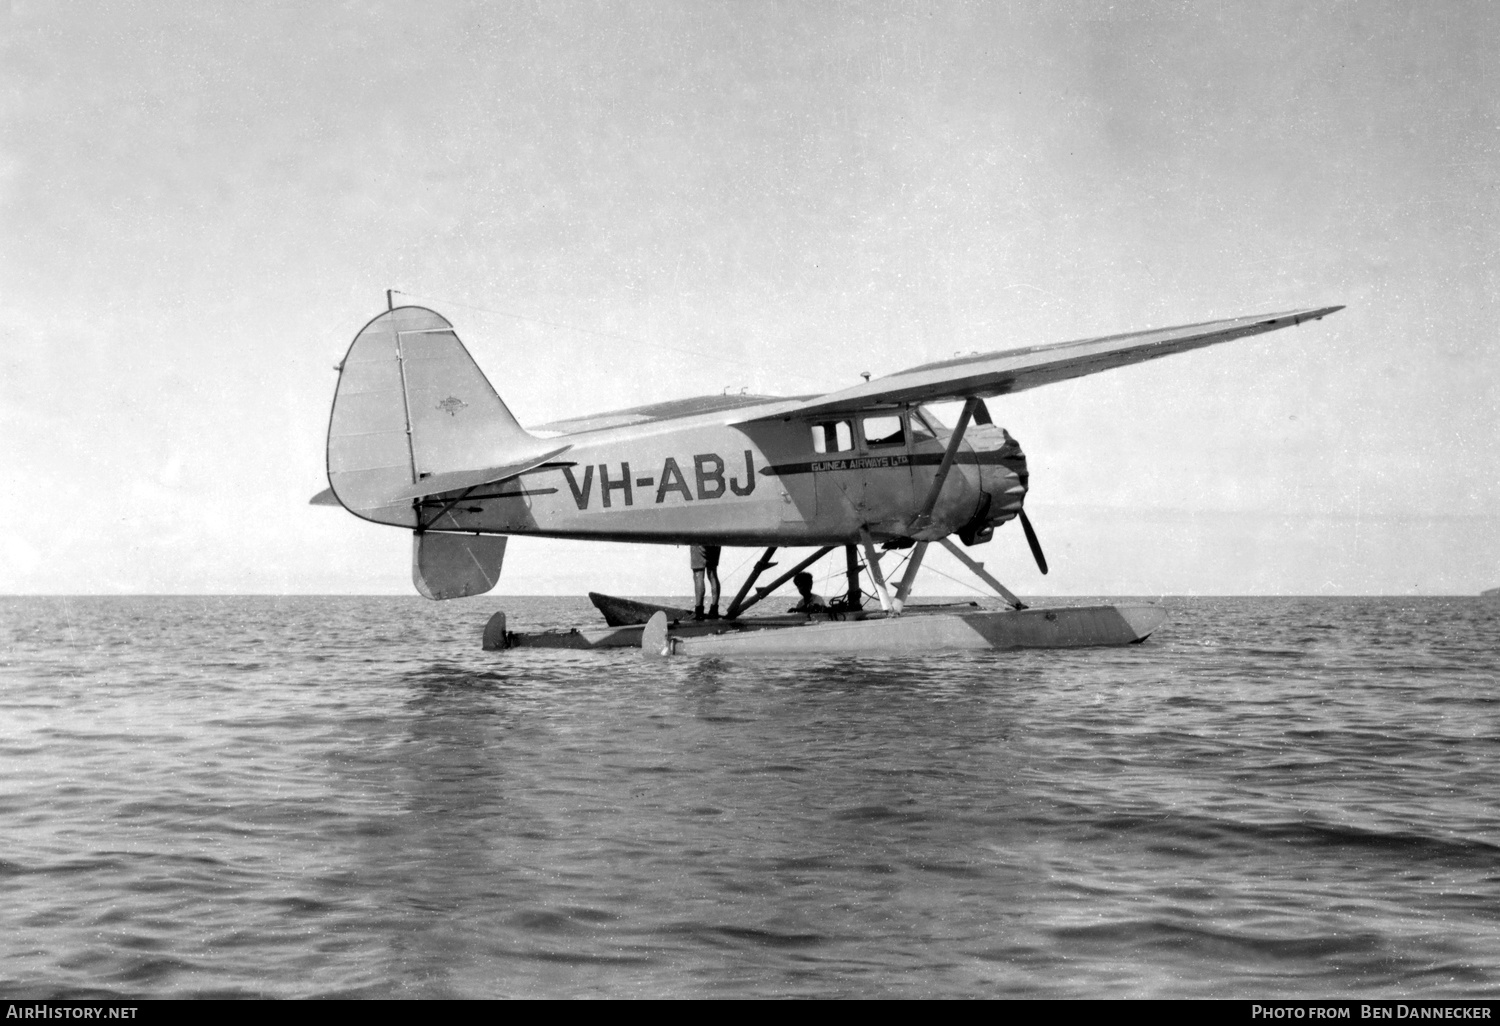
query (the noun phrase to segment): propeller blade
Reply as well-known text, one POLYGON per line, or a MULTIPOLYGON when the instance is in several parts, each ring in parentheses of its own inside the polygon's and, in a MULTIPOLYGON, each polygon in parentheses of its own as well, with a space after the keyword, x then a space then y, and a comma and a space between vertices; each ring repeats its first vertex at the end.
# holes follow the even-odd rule
POLYGON ((1019 518, 1027 541, 1041 574, 1046 575, 1048 571, 1048 566, 1040 544, 1025 511, 1021 510, 1019 514, 1019 518))

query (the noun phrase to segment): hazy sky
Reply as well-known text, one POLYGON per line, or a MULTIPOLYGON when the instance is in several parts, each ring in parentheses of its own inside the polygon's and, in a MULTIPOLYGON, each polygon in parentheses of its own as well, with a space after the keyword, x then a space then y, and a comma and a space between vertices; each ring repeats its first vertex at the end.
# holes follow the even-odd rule
MULTIPOLYGON (((0 17, 0 475, 0 592, 409 592, 409 535, 316 506, 335 363, 392 286, 445 314, 523 424, 740 386, 772 394, 826 391, 935 357, 1334 302, 1349 309, 1319 323, 1007 398, 990 406, 1030 455, 1029 509, 1054 567, 1040 579, 1014 526, 979 553, 1019 593, 1469 593, 1500 584, 1500 259, 1500 5, 1480 2, 1080 3, 613 3, 12 3, 0 17)), ((681 593, 689 587, 685 549, 518 540, 512 541, 499 592, 681 593)), ((962 577, 945 553, 930 564, 962 577)))

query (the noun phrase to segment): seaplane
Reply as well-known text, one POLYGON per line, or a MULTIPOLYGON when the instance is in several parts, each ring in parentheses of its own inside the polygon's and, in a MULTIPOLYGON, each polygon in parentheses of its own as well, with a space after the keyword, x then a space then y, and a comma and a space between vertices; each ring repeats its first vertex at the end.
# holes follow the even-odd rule
POLYGON ((686 398, 523 428, 442 315, 419 305, 394 306, 388 292, 386 309, 360 329, 340 364, 327 435, 327 488, 311 501, 413 533, 412 578, 418 593, 441 601, 487 593, 499 579, 509 538, 530 536, 603 542, 763 548, 762 554, 719 620, 696 620, 685 610, 595 595, 607 623, 601 629, 529 634, 507 631, 504 613, 494 614, 484 631, 483 647, 639 648, 646 656, 901 652, 1139 644, 1165 621, 1164 610, 1152 604, 1029 607, 966 551, 990 541, 999 526, 1018 521, 1040 572, 1048 573, 1044 553, 1023 507, 1030 480, 1019 442, 994 421, 987 403, 1021 391, 1322 319, 1342 306, 1304 309, 977 354, 926 363, 824 394, 787 397, 726 394, 686 398), (819 560, 842 548, 849 589, 826 613, 746 617, 746 612, 819 560), (1000 596, 1000 608, 909 601, 927 549, 936 542, 1000 596), (766 586, 755 587, 778 551, 814 549, 766 586), (947 428, 926 407, 962 402, 955 426, 947 428), (900 577, 881 568, 894 552, 904 554, 900 577))

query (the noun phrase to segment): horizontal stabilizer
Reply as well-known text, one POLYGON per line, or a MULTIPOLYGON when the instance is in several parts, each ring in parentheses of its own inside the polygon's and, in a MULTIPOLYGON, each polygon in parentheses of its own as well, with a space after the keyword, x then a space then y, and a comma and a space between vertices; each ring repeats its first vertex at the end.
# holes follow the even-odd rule
POLYGON ((498 483, 541 465, 572 448, 570 444, 543 452, 524 460, 502 466, 473 470, 466 470, 429 474, 425 476, 415 484, 390 496, 391 502, 423 498, 447 492, 498 483))

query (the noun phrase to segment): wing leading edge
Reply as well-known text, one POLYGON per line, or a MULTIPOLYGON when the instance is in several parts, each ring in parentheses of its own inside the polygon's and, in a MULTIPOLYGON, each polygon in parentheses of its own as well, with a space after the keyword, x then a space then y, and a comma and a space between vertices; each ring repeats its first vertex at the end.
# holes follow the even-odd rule
POLYGON ((742 422, 779 419, 795 415, 851 412, 882 404, 926 403, 999 396, 1283 328, 1318 319, 1343 309, 1342 305, 1246 317, 1032 347, 952 359, 914 367, 847 389, 808 400, 793 400, 769 410, 759 410, 742 422))

